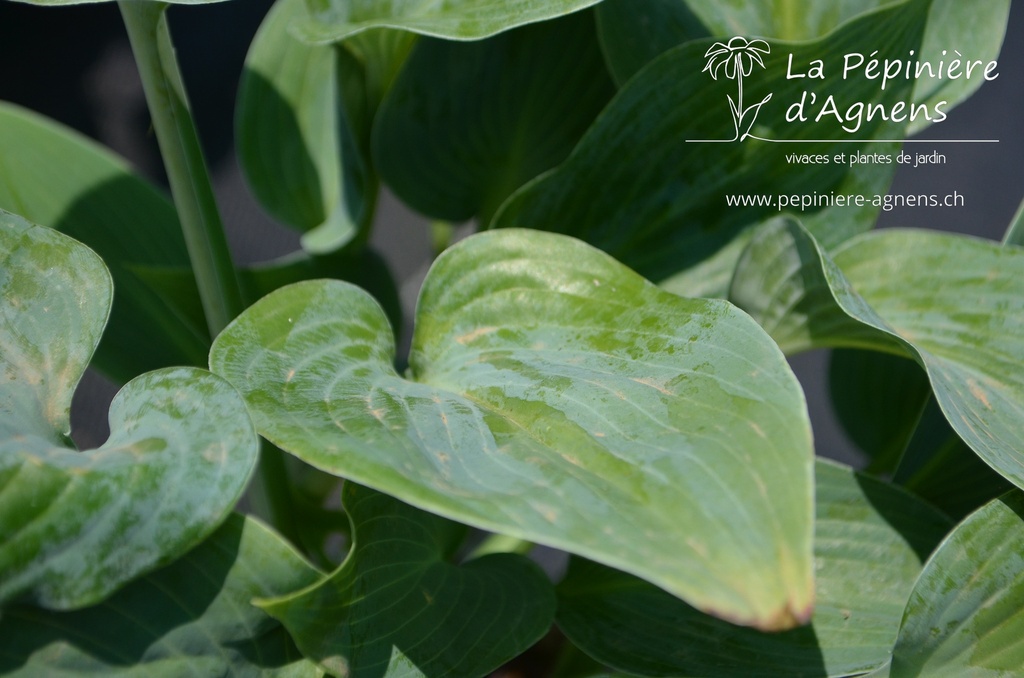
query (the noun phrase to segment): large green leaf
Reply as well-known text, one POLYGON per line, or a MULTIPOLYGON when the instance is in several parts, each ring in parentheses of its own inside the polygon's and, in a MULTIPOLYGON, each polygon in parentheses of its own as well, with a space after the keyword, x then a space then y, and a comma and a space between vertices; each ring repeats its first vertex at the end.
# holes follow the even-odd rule
POLYGON ((1024 665, 1024 504, 1024 498, 1018 490, 992 502, 971 516, 954 531, 927 563, 911 594, 893 654, 891 676, 898 678, 909 676, 1019 676, 1024 665))
POLYGON ((811 465, 809 426, 801 390, 775 346, 752 321, 724 301, 686 300, 659 290, 609 257, 571 238, 538 232, 505 230, 473 236, 448 250, 435 263, 421 293, 407 379, 394 373, 394 340, 379 307, 361 290, 339 282, 308 282, 281 289, 250 308, 215 341, 210 364, 242 391, 263 436, 313 465, 387 492, 416 506, 482 528, 562 548, 647 578, 700 607, 743 623, 773 628, 788 627, 810 615, 811 465))
POLYGON ((815 546, 816 607, 810 626, 773 635, 735 626, 703 614, 645 581, 578 558, 572 561, 567 577, 559 586, 558 624, 573 642, 601 662, 625 671, 652 676, 844 676, 874 669, 887 661, 898 631, 903 608, 926 557, 952 527, 948 519, 908 493, 829 462, 819 461, 816 468, 816 523, 815 546))
POLYGON ((165 563, 202 540, 220 524, 242 492, 255 463, 259 445, 240 396, 222 379, 196 368, 176 368, 147 373, 126 385, 113 401, 110 413, 111 438, 100 449, 83 453, 67 448, 70 401, 106 321, 111 295, 110 278, 98 257, 80 244, 55 231, 0 213, 0 449, 0 602, 23 598, 50 608, 74 608, 97 602, 136 576, 165 563))
POLYGON ((323 43, 340 41, 348 37, 372 28, 394 28, 454 40, 478 40, 526 24, 544 21, 571 13, 596 4, 599 0, 404 0, 398 2, 380 2, 376 0, 307 0, 313 19, 298 24, 302 37, 311 42, 323 43))
MULTIPOLYGON (((731 2, 715 0, 607 0, 597 7, 603 48, 611 70, 621 83, 658 55, 677 45, 708 34, 727 39, 737 35, 793 41, 815 40, 834 30, 843 22, 890 4, 892 0, 743 0, 731 2)), ((983 2, 964 2, 960 0, 932 0, 927 16, 924 43, 913 55, 914 60, 932 63, 934 68, 953 59, 989 62, 998 59, 1007 25, 1011 0, 987 0, 983 2)), ((985 81, 981 69, 967 79, 960 70, 961 77, 921 77, 915 84, 913 101, 917 103, 947 101, 947 111, 974 93, 985 81)), ((911 133, 928 127, 928 120, 920 119, 910 124, 911 133)), ((882 59, 893 57, 882 51, 882 59)))
POLYGON ((413 508, 378 492, 347 483, 343 491, 343 502, 352 524, 354 543, 345 563, 334 573, 307 590, 259 605, 285 625, 306 657, 311 658, 331 673, 355 678, 410 676, 483 676, 531 646, 548 631, 556 608, 553 588, 541 570, 525 557, 513 554, 493 554, 458 565, 449 562, 465 534, 465 527, 413 508))
POLYGON ((239 91, 237 141, 240 163, 257 198, 276 218, 304 232, 303 245, 308 250, 319 252, 335 250, 358 236, 371 219, 378 186, 364 154, 363 138, 369 138, 367 121, 354 120, 348 109, 365 105, 363 69, 348 52, 328 46, 307 46, 288 31, 293 22, 307 15, 303 0, 278 0, 265 19, 250 48, 239 91), (353 126, 361 121, 366 130, 353 126))
POLYGON ((209 341, 204 319, 197 320, 181 307, 189 303, 161 295, 148 286, 135 272, 136 267, 189 267, 189 259, 174 209, 164 196, 130 172, 124 162, 78 134, 30 112, 0 102, 0 207, 36 223, 57 229, 87 244, 103 258, 115 282, 114 308, 95 359, 98 367, 120 383, 148 370, 175 364, 204 365, 209 341))
MULTIPOLYGON (((867 16, 812 44, 774 43, 761 68, 743 80, 743 101, 749 104, 773 97, 760 107, 753 131, 758 137, 810 143, 771 143, 751 138, 738 143, 692 143, 703 140, 733 140, 738 131, 730 117, 730 99, 737 96, 737 83, 725 77, 714 80, 704 70, 711 41, 696 41, 664 53, 624 86, 562 165, 515 192, 495 217, 496 226, 517 226, 564 232, 594 244, 657 283, 702 264, 698 278, 712 278, 716 284, 696 289, 693 281, 670 281, 672 290, 688 296, 699 292, 723 294, 740 248, 728 247, 743 230, 780 212, 777 204, 743 207, 727 205, 729 194, 769 195, 885 194, 895 164, 849 166, 848 156, 858 151, 893 154, 898 148, 893 144, 819 143, 815 140, 901 139, 904 127, 875 117, 851 134, 832 116, 796 124, 785 121, 787 109, 809 88, 804 79, 786 78, 788 56, 801 68, 818 58, 839 69, 846 53, 880 49, 901 54, 919 47, 927 3, 913 0, 867 16), (828 165, 790 164, 787 154, 828 155, 828 165), (846 162, 831 162, 838 149, 848 153, 846 162), (707 259, 725 253, 708 266, 707 259)), ((868 201, 862 206, 811 207, 802 214, 811 229, 829 247, 871 227, 880 206, 868 201)), ((890 106, 910 98, 910 82, 900 81, 880 92, 878 82, 859 77, 843 80, 835 70, 832 77, 815 88, 820 106, 830 93, 844 110, 854 102, 870 101, 890 106)))
POLYGON ((146 576, 96 606, 73 612, 50 612, 27 606, 6 607, 0 626, 0 675, 21 678, 35 677, 174 678, 181 676, 260 676, 264 678, 312 678, 323 674, 312 663, 302 659, 283 627, 250 603, 253 598, 285 594, 316 582, 321 576, 280 538, 254 520, 234 515, 211 537, 170 566, 146 576))
POLYGON ((484 41, 465 43, 429 38, 420 39, 383 104, 373 130, 373 158, 382 178, 406 204, 431 217, 458 222, 478 216, 485 225, 507 196, 530 179, 562 161, 613 94, 613 87, 604 68, 590 12, 580 12, 568 17, 520 28, 484 41))
POLYGON ((71 395, 98 344, 108 317, 112 295, 111 278, 102 261, 95 253, 70 238, 34 225, 15 215, 0 210, 0 363, 0 441, 28 432, 55 445, 69 440, 71 395))
POLYGON ((787 353, 817 346, 847 346, 886 351, 911 357, 926 369, 937 401, 955 431, 983 460, 1016 485, 1024 487, 1024 433, 1019 418, 1024 405, 1024 296, 1024 249, 962 236, 915 230, 887 230, 862 235, 842 245, 831 259, 806 231, 794 222, 780 222, 763 229, 750 244, 737 269, 730 296, 740 306, 752 314, 787 353))

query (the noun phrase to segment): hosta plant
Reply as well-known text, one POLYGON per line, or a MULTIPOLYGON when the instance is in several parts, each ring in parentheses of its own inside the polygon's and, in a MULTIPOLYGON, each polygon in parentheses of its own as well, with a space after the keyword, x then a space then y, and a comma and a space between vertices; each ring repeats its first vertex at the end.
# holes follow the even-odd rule
POLYGON ((272 217, 301 233, 301 252, 251 268, 233 265, 177 62, 164 2, 119 1, 169 180, 169 198, 97 144, 27 109, 0 103, 0 675, 486 677, 513 660, 527 676, 1010 676, 1024 673, 1024 226, 1014 222, 1002 243, 919 230, 873 230, 881 205, 728 205, 727 194, 885 195, 896 164, 794 164, 787 154, 866 153, 899 153, 901 140, 939 117, 896 115, 903 107, 945 112, 970 95, 985 78, 851 77, 791 78, 793 64, 837 67, 857 54, 937 62, 950 46, 982 64, 997 60, 1010 0, 781 1, 621 0, 277 1, 253 38, 238 92, 236 149, 253 195, 272 217), (394 279, 369 242, 382 186, 435 223, 438 251, 411 316, 404 319, 394 279), (814 444, 805 397, 786 356, 831 347, 833 406, 871 463, 861 472, 830 461, 814 444), (124 386, 110 407, 110 439, 96 450, 76 450, 69 428, 71 396, 88 365, 124 386), (823 99, 871 104, 795 126, 790 107, 817 86, 823 99), (451 223, 472 221, 479 232, 453 243, 451 223))

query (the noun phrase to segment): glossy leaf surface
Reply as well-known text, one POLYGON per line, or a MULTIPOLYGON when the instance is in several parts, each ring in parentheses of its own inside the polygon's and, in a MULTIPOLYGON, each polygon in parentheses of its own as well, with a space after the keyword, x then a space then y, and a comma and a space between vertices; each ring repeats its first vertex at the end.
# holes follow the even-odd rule
POLYGON ((478 40, 526 24, 544 21, 575 12, 595 4, 600 0, 404 0, 400 2, 382 3, 376 0, 307 0, 313 19, 300 25, 303 39, 314 42, 336 42, 358 33, 375 28, 393 28, 453 40, 478 40))
POLYGON ((553 588, 541 570, 524 556, 497 553, 458 565, 449 562, 465 535, 465 527, 413 508, 386 495, 347 482, 343 491, 343 502, 352 524, 353 548, 341 568, 313 587, 281 599, 259 604, 288 628, 303 654, 334 674, 356 678, 408 676, 484 676, 528 648, 547 632, 554 618, 555 600, 553 588))
POLYGON ((263 436, 315 466, 384 491, 421 508, 486 529, 562 548, 648 578, 699 607, 747 624, 783 628, 810 614, 811 464, 809 429, 801 390, 774 344, 746 317, 724 301, 686 300, 659 290, 607 256, 571 238, 536 232, 504 230, 473 236, 445 252, 433 266, 421 294, 407 379, 393 372, 394 347, 384 315, 365 293, 344 283, 321 281, 289 286, 256 303, 215 341, 211 367, 241 389, 263 436))
POLYGON ((926 369, 937 401, 954 430, 982 459, 1014 484, 1024 486, 1024 435, 1018 419, 1024 404, 1024 370, 1018 357, 1024 354, 1024 249, 955 235, 909 230, 888 230, 861 235, 837 249, 832 260, 797 223, 779 223, 760 231, 742 258, 732 285, 731 299, 754 316, 785 351, 792 352, 816 346, 844 346, 870 348, 912 357, 926 369))
POLYGON ((243 490, 256 460, 258 442, 240 397, 224 380, 196 368, 174 368, 148 373, 132 381, 116 396, 110 411, 111 438, 98 450, 83 453, 67 448, 71 396, 86 367, 109 311, 110 278, 98 257, 82 245, 57 232, 0 213, 0 288, 0 361, 0 601, 26 599, 45 607, 67 609, 95 603, 134 577, 169 561, 207 536, 224 519, 243 490))
MULTIPOLYGON (((831 192, 870 195, 885 192, 891 177, 892 166, 849 167, 847 163, 808 165, 790 163, 785 156, 793 153, 834 155, 835 143, 773 143, 752 138, 735 143, 717 143, 736 139, 739 131, 730 116, 730 97, 737 97, 737 83, 723 76, 716 80, 704 71, 711 40, 691 42, 662 55, 627 82, 563 164, 514 193, 497 214, 494 224, 564 232, 596 245, 646 277, 682 295, 723 295, 740 249, 729 247, 744 230, 779 214, 778 206, 729 206, 725 197, 731 194, 787 195, 831 192), (672 281, 672 277, 696 267, 698 281, 672 281)), ((744 101, 748 104, 772 97, 759 108, 753 132, 759 138, 787 141, 901 139, 903 126, 876 117, 848 133, 833 115, 797 124, 786 122, 787 108, 800 100, 807 86, 802 80, 786 78, 789 54, 800 65, 819 58, 830 64, 842 63, 844 53, 882 49, 898 53, 919 48, 925 8, 917 1, 900 4, 847 25, 819 42, 800 44, 773 43, 760 68, 743 80, 744 101)), ((870 202, 861 207, 811 208, 801 214, 811 231, 829 247, 871 227, 878 211, 870 202)), ((852 78, 830 80, 817 96, 833 94, 838 102, 873 101, 890 106, 910 96, 910 84, 903 80, 880 92, 876 81, 852 78)), ((871 152, 894 153, 895 145, 871 143, 871 152)), ((842 144, 848 154, 867 148, 855 143, 842 144)))
POLYGON ((906 609, 893 656, 891 675, 895 678, 911 676, 1018 676, 1024 660, 1024 497, 1016 490, 978 510, 956 529, 927 563, 915 586, 906 609))
POLYGON ((211 537, 170 566, 143 577, 101 604, 74 612, 50 612, 27 606, 5 608, 0 624, 0 674, 14 678, 37 676, 88 676, 122 678, 174 678, 187 675, 258 676, 265 678, 313 678, 323 675, 313 664, 302 659, 284 628, 251 603, 253 598, 287 593, 314 583, 321 576, 279 537, 254 520, 234 515, 211 537))
POLYGON ((580 559, 573 559, 566 579, 559 585, 558 623, 573 642, 601 662, 629 672, 652 676, 847 676, 874 669, 888 660, 899 626, 903 608, 925 559, 952 526, 946 518, 928 505, 905 492, 832 463, 819 461, 816 468, 816 525, 815 544, 816 608, 810 626, 773 635, 735 626, 703 614, 642 580, 580 559))
POLYGON ((510 193, 529 180, 562 161, 614 93, 598 47, 591 12, 582 12, 566 17, 516 29, 484 41, 464 43, 428 38, 420 39, 382 105, 373 132, 373 161, 385 181, 407 205, 431 217, 459 222, 478 216, 484 225, 510 193))
POLYGON ((52 227, 84 243, 100 255, 112 274, 115 286, 114 309, 96 357, 97 367, 117 381, 124 382, 150 369, 177 364, 204 365, 210 340, 201 314, 198 321, 181 306, 188 301, 169 298, 152 289, 135 273, 137 267, 189 269, 189 260, 174 208, 166 198, 129 170, 124 162, 79 134, 28 111, 6 104, 0 104, 0 207, 36 223, 52 227))
POLYGON ((307 14, 303 0, 279 0, 266 17, 250 48, 239 92, 237 139, 240 163, 256 196, 268 211, 283 222, 306 233, 302 242, 305 249, 317 252, 332 251, 347 244, 360 233, 373 211, 377 185, 364 155, 366 130, 356 128, 347 107, 364 105, 363 71, 352 56, 328 46, 309 46, 291 34, 290 27, 307 14))

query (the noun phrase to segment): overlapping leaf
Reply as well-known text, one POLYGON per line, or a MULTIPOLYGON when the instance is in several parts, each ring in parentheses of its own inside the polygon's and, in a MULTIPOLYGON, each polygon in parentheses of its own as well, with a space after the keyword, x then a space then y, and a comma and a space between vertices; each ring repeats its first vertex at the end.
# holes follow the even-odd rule
POLYGON ((915 676, 1018 676, 1024 663, 1024 507, 1024 497, 1016 490, 978 510, 954 531, 927 563, 915 586, 906 608, 894 652, 890 675, 896 678, 915 676))
POLYGON ((33 222, 52 227, 88 245, 101 256, 111 272, 116 287, 113 312, 96 357, 96 366, 121 383, 148 370, 175 364, 204 365, 209 343, 205 320, 187 312, 188 302, 154 292, 137 274, 137 268, 188 268, 189 260, 174 208, 164 196, 129 171, 124 162, 76 133, 28 111, 6 104, 0 104, 0 208, 16 213, 33 222))
POLYGON ((147 373, 129 383, 114 400, 110 414, 111 438, 99 450, 83 453, 67 448, 71 397, 95 347, 107 317, 111 295, 110 279, 100 259, 81 244, 57 232, 0 212, 0 473, 0 601, 26 599, 46 607, 66 609, 95 603, 135 577, 168 561, 209 535, 225 517, 244 488, 256 459, 258 444, 241 398, 223 379, 194 368, 176 368, 147 373))
POLYGON ((373 157, 382 178, 405 203, 430 217, 459 222, 478 216, 484 225, 510 193, 530 179, 562 161, 612 95, 613 87, 604 68, 590 12, 581 12, 568 17, 520 28, 481 42, 465 43, 421 38, 383 104, 373 131, 373 157))
MULTIPOLYGON (((756 69, 742 84, 746 104, 773 97, 760 107, 753 133, 764 139, 813 143, 772 143, 748 137, 741 143, 694 143, 736 139, 736 126, 730 118, 729 100, 737 95, 737 83, 724 77, 715 80, 703 72, 710 41, 691 42, 663 54, 623 87, 563 164, 517 191, 499 211, 494 224, 551 230, 571 234, 598 246, 647 277, 681 294, 723 294, 740 248, 729 246, 743 230, 779 213, 778 205, 729 206, 727 195, 885 194, 894 165, 849 165, 849 155, 868 147, 844 142, 845 162, 832 162, 836 144, 812 142, 826 139, 859 140, 902 138, 903 126, 874 117, 850 133, 831 115, 814 120, 830 93, 844 112, 852 103, 869 101, 889 106, 911 98, 911 83, 903 80, 880 91, 878 81, 834 76, 814 87, 817 105, 808 104, 808 122, 786 122, 787 108, 799 101, 809 87, 805 80, 786 78, 789 55, 801 69, 817 58, 840 69, 845 53, 879 50, 900 54, 920 48, 926 4, 915 0, 860 18, 818 42, 802 44, 773 43, 771 54, 764 57, 765 70, 756 69), (787 154, 828 155, 828 165, 790 164, 787 154), (670 279, 699 265, 699 272, 683 280, 670 279)), ((801 216, 827 247, 870 228, 879 209, 869 201, 863 206, 809 207, 801 216)), ((871 153, 894 153, 896 145, 872 142, 871 153)))
POLYGON ((289 225, 305 232, 303 243, 305 249, 317 252, 331 251, 347 244, 365 228, 372 214, 378 185, 364 155, 369 123, 352 116, 366 104, 362 68, 348 52, 327 46, 307 46, 288 31, 293 22, 307 15, 303 0, 279 0, 265 19, 249 51, 239 93, 237 138, 240 163, 254 192, 271 214, 289 225))
POLYGON ((926 369, 937 401, 955 431, 983 460, 1016 485, 1024 485, 1024 433, 1020 426, 1020 414, 1024 407, 1024 368, 1019 360, 1024 351, 1024 250, 962 236, 910 230, 886 230, 858 236, 835 251, 834 262, 799 224, 779 222, 759 232, 739 263, 730 296, 738 305, 752 314, 787 353, 817 346, 843 346, 869 348, 913 357, 926 369))
MULTIPOLYGON (((715 0, 607 0, 597 7, 603 48, 611 70, 621 83, 658 55, 675 46, 707 34, 727 39, 737 35, 792 41, 815 40, 834 30, 844 22, 887 5, 891 0, 746 0, 738 2, 719 2, 715 0)), ((990 61, 998 59, 1008 20, 1010 1, 1006 0, 966 3, 959 0, 931 0, 922 47, 914 51, 913 60, 932 63, 933 74, 938 72, 938 64, 960 59, 959 77, 921 77, 915 84, 913 102, 933 104, 945 100, 947 111, 974 93, 985 82, 983 69, 990 61), (981 61, 983 66, 967 78, 961 65, 967 61, 981 61)), ((928 126, 928 120, 919 119, 910 124, 910 132, 917 132, 928 126)), ((869 57, 873 50, 861 53, 869 57)))
POLYGON ((343 491, 343 502, 351 521, 354 540, 349 556, 340 569, 313 587, 278 600, 259 604, 287 627, 304 654, 333 674, 353 677, 440 676, 483 676, 528 648, 547 632, 554 617, 555 601, 553 588, 539 568, 525 557, 512 554, 493 554, 458 565, 449 562, 464 537, 465 527, 413 508, 378 492, 347 483, 343 491))
POLYGON ((253 598, 285 594, 316 582, 321 576, 280 538, 254 520, 235 515, 207 540, 172 565, 137 580, 101 604, 74 612, 50 612, 27 606, 6 607, 0 624, 0 675, 21 678, 44 676, 175 678, 182 675, 257 676, 268 678, 312 678, 324 675, 311 662, 303 660, 283 627, 250 603, 253 598))
POLYGON ((874 669, 888 661, 898 631, 902 612, 924 560, 952 526, 946 517, 906 492, 831 463, 819 461, 816 468, 816 609, 810 626, 773 635, 731 625, 703 614, 642 580, 580 559, 573 559, 566 579, 559 586, 558 623, 572 641, 601 662, 626 671, 653 676, 847 676, 874 669))
POLYGON ((343 283, 311 282, 283 288, 250 308, 215 341, 210 365, 241 389, 263 435, 313 465, 392 494, 420 508, 487 529, 563 548, 647 578, 699 607, 746 624, 783 629, 808 616, 810 603, 811 462, 809 430, 802 392, 773 343, 747 317, 722 301, 686 300, 661 291, 605 255, 571 238, 537 232, 505 230, 475 236, 451 248, 434 264, 421 295, 407 379, 393 372, 394 344, 382 312, 364 292, 343 283))
POLYGON ((401 2, 382 3, 375 0, 306 0, 313 18, 300 24, 302 38, 318 43, 337 42, 355 34, 374 28, 394 28, 454 40, 478 40, 523 25, 547 20, 575 12, 595 4, 601 0, 442 0, 405 0, 401 2))

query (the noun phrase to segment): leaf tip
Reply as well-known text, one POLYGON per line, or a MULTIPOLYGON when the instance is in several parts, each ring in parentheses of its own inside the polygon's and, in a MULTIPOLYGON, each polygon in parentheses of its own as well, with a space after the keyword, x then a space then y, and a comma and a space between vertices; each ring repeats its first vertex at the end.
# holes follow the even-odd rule
POLYGON ((811 620, 814 609, 813 599, 803 603, 791 600, 787 601, 786 605, 770 616, 755 625, 760 630, 767 632, 780 632, 790 630, 808 624, 811 620))

